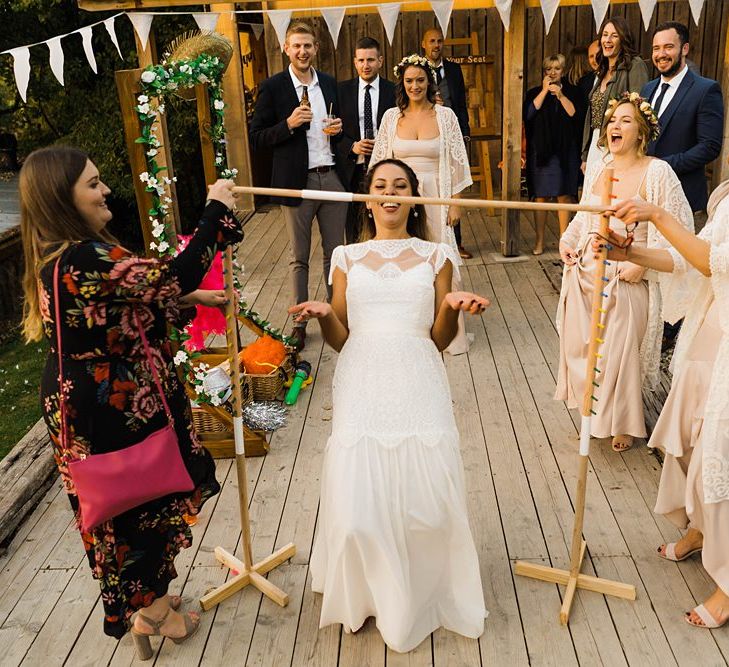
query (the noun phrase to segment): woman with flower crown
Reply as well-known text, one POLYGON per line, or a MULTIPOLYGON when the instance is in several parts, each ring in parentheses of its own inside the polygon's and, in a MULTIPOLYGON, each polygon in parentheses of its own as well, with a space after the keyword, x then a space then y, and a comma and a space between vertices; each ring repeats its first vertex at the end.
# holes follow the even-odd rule
MULTIPOLYGON (((603 342, 596 391, 597 409, 591 423, 593 438, 612 438, 612 447, 617 453, 630 449, 635 437, 643 438, 647 436, 642 401, 642 389, 651 390, 658 383, 662 327, 661 304, 661 281, 655 273, 629 261, 617 261, 606 266, 604 289, 603 342)), ((617 200, 645 201, 665 209, 688 229, 693 231, 693 216, 677 176, 666 162, 645 156, 646 145, 658 135, 658 121, 650 105, 636 93, 627 93, 609 104, 605 125, 598 143, 610 152, 614 172, 613 195, 617 200)), ((560 253, 565 265, 556 323, 560 332, 560 359, 555 399, 567 401, 569 407, 577 407, 583 395, 592 306, 593 279, 596 264, 589 240, 599 227, 599 215, 578 212, 560 239, 560 253)), ((664 248, 669 244, 651 221, 637 221, 627 231, 635 247, 664 248)), ((595 179, 586 179, 581 203, 599 205, 606 175, 604 169, 595 179)), ((612 217, 609 228, 626 235, 626 225, 612 217)))
MULTIPOLYGON (((457 198, 460 192, 472 184, 468 156, 456 115, 451 109, 436 102, 437 88, 435 74, 429 61, 423 56, 413 54, 403 59, 395 68, 397 107, 387 110, 383 116, 372 153, 370 167, 387 158, 400 159, 411 167, 417 175, 420 195, 426 197, 457 198)), ((459 257, 453 226, 460 220, 461 212, 460 207, 452 206, 429 205, 424 207, 431 241, 447 243, 459 257)), ((458 334, 446 351, 453 355, 467 352, 468 344, 461 317, 458 334)), ((454 285, 454 289, 460 289, 460 285, 454 285)))

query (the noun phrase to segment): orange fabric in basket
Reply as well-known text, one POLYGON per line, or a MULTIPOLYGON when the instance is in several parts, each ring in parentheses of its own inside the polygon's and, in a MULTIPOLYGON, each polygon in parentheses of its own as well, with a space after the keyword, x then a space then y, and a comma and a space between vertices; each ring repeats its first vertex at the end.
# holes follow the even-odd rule
POLYGON ((282 364, 286 356, 286 350, 282 342, 278 341, 267 335, 263 335, 253 343, 249 345, 240 353, 239 358, 245 372, 251 374, 269 374, 282 364))

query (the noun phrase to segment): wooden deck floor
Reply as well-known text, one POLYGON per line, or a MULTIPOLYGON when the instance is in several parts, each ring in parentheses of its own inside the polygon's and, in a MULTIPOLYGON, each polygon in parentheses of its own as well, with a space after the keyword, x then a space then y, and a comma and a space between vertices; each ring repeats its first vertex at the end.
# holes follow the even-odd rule
MULTIPOLYGON (((493 299, 485 316, 467 322, 474 339, 469 355, 446 359, 461 436, 471 521, 478 549, 489 616, 483 636, 476 642, 439 630, 407 656, 387 651, 371 621, 357 635, 343 634, 338 626, 318 630, 320 598, 311 592, 308 565, 317 516, 320 466, 331 419, 331 380, 337 355, 323 345, 314 325, 304 354, 316 370, 316 381, 291 412, 286 426, 274 434, 270 454, 248 462, 254 558, 258 560, 291 540, 298 546, 296 557, 270 574, 271 579, 290 594, 291 603, 283 610, 250 589, 203 615, 202 631, 185 645, 157 644, 156 665, 199 665, 446 666, 477 665, 724 665, 729 654, 729 631, 696 631, 683 622, 682 612, 704 598, 713 587, 696 559, 677 565, 660 560, 654 553, 659 542, 677 539, 678 531, 652 511, 660 473, 660 461, 642 446, 618 456, 604 442, 593 445, 588 485, 586 572, 635 584, 639 593, 636 602, 617 601, 592 593, 578 593, 569 628, 558 625, 561 590, 556 586, 513 576, 512 566, 516 558, 565 567, 571 531, 576 468, 577 416, 553 399, 559 341, 552 321, 558 297, 540 262, 496 263, 490 254, 498 249, 498 223, 472 212, 464 227, 465 244, 479 252, 463 271, 466 286, 493 299)), ((0 665, 119 665, 135 662, 131 638, 117 642, 103 635, 99 591, 86 564, 66 499, 56 484, 0 558, 0 665)), ((233 551, 239 544, 236 474, 228 459, 216 463, 224 491, 208 505, 194 529, 194 545, 177 559, 179 578, 172 586, 191 602, 228 575, 213 559, 216 544, 233 551)), ((286 324, 289 294, 286 233, 277 209, 255 215, 240 253, 247 270, 246 298, 277 327, 286 324)), ((312 262, 312 294, 323 294, 319 251, 312 262)), ((531 227, 524 223, 525 248, 529 247, 531 227)))

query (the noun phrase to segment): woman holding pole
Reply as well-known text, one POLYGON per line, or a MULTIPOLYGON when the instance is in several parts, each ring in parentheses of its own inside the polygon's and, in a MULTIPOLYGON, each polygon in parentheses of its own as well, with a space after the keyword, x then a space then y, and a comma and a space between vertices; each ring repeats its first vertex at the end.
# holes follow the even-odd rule
MULTIPOLYGON (((641 388, 654 386, 658 382, 662 326, 660 287, 654 274, 647 274, 644 268, 629 261, 619 261, 606 266, 602 328, 601 363, 594 395, 597 400, 596 414, 591 421, 591 436, 601 438, 613 437, 612 448, 619 453, 631 447, 634 438, 647 436, 643 411, 641 388)), ((646 201, 668 209, 688 230, 693 230, 693 216, 678 179, 667 163, 645 156, 645 148, 658 131, 658 121, 650 106, 635 93, 629 93, 609 104, 607 122, 598 143, 610 152, 614 173, 613 196, 622 200, 646 201)), ((557 320, 560 336, 560 361, 555 399, 566 400, 569 407, 576 407, 582 399, 587 355, 595 262, 589 248, 590 234, 596 230, 599 216, 579 211, 560 239, 560 254, 565 264, 557 320)), ((668 245, 654 225, 647 221, 636 221, 629 230, 635 247, 664 247, 668 245)), ((591 183, 586 183, 582 204, 599 204, 603 173, 591 183)), ((612 217, 611 228, 625 232, 625 225, 612 217)))
MULTIPOLYGON (((712 195, 708 204, 708 222, 698 236, 694 236, 674 215, 648 202, 626 201, 618 204, 616 214, 628 226, 639 220, 649 220, 673 246, 665 249, 626 246, 623 236, 611 233, 608 251, 611 260, 628 261, 667 274, 664 296, 664 311, 670 323, 685 317, 673 359, 673 380, 669 394, 648 445, 664 449, 665 457, 655 510, 687 532, 678 542, 659 546, 658 555, 669 560, 681 561, 701 550, 704 567, 717 586, 713 595, 684 616, 687 623, 700 628, 717 628, 729 621, 729 432, 729 230, 729 181, 725 181, 712 195)), ((596 238, 592 246, 597 250, 605 241, 596 238)))

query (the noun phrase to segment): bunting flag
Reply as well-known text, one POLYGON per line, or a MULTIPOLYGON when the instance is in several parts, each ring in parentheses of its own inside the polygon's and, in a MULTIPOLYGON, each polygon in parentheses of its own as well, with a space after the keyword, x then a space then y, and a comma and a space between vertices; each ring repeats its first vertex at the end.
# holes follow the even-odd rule
POLYGON ((13 57, 14 62, 13 66, 16 83, 19 93, 25 103, 27 100, 27 91, 30 74, 30 53, 28 47, 18 47, 7 52, 13 57))
POLYGON ((150 14, 133 12, 134 13, 126 13, 133 26, 143 50, 147 48, 149 35, 154 15, 150 14))
POLYGON ((560 0, 540 0, 540 1, 545 23, 545 33, 549 33, 550 29, 558 8, 560 0))
POLYGON ((64 64, 64 53, 61 44, 62 35, 46 41, 49 51, 49 60, 51 69, 56 78, 63 87, 64 84, 63 72, 64 64))
POLYGON ((448 26, 449 24, 453 6, 453 0, 431 0, 430 4, 432 9, 435 14, 444 36, 448 35, 448 26))
POLYGON ((103 21, 103 23, 111 40, 115 47, 120 58, 123 58, 120 49, 119 45, 115 31, 115 20, 118 15, 117 16, 113 16, 103 21))
POLYGON ((647 31, 650 23, 657 0, 639 0, 639 4, 645 30, 647 31))
POLYGON ((96 61, 92 46, 92 26, 87 26, 78 31, 81 35, 83 48, 88 61, 91 68, 94 73, 98 73, 98 70, 96 61))
POLYGON ((596 27, 598 31, 606 15, 610 0, 591 0, 596 27))
POLYGON ((510 15, 512 3, 512 0, 494 0, 497 9, 499 13, 501 19, 504 26, 505 31, 509 32, 510 20, 510 15))
POLYGON ((398 19, 401 7, 401 3, 393 3, 389 4, 379 4, 377 7, 378 12, 382 21, 389 44, 392 46, 394 38, 395 29, 398 19))
POLYGON ((689 0, 690 7, 692 16, 696 25, 698 26, 702 10, 704 4, 704 0, 689 0))
POLYGON ((255 23, 257 24, 250 24, 251 27, 256 40, 260 39, 260 38, 264 31, 264 24, 259 24, 255 23))
POLYGON ((205 13, 193 13, 193 17, 201 32, 214 32, 217 25, 219 17, 219 13, 215 12, 207 12, 205 13))
POLYGON ((329 30, 335 49, 337 46, 339 33, 341 28, 346 9, 345 7, 334 7, 330 8, 321 8, 320 12, 329 30))
POLYGON ((282 52, 284 48, 287 28, 290 22, 292 10, 268 10, 266 14, 273 27, 279 42, 282 52))

